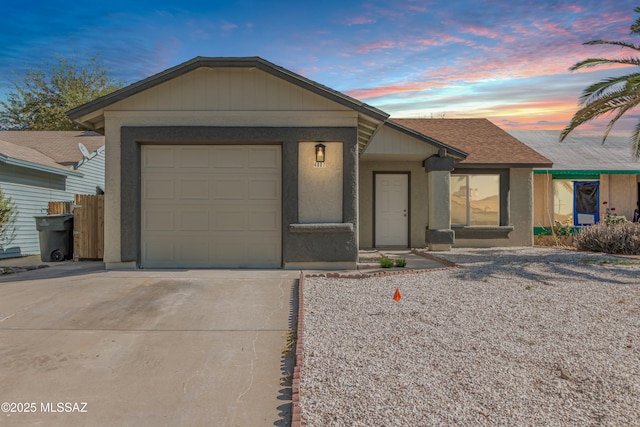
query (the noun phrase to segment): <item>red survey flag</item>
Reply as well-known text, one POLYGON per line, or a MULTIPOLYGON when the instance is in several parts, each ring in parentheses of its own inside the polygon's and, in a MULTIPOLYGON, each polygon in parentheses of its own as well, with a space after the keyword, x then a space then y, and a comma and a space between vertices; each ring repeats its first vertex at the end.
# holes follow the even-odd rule
POLYGON ((397 303, 402 297, 400 293, 399 288, 396 288, 393 298, 397 303))

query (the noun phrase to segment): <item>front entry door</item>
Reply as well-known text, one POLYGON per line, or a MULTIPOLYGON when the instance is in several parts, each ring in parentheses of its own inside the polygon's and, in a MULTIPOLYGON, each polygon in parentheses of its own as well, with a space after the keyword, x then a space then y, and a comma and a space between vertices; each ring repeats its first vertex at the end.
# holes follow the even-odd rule
POLYGON ((403 173, 397 174, 377 173, 375 176, 375 247, 388 246, 408 247, 408 230, 409 219, 408 198, 409 175, 403 173))

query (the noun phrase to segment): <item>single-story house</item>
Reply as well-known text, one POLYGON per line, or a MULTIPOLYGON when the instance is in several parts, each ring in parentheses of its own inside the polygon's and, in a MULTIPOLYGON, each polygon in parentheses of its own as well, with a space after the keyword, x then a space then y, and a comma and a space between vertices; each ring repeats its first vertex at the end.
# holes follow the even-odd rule
POLYGON ((258 57, 238 58, 195 58, 70 111, 68 116, 86 128, 106 135, 105 260, 107 268, 186 268, 209 267, 309 268, 354 268, 360 247, 428 247, 433 250, 448 250, 454 245, 484 246, 532 245, 532 167, 551 167, 551 162, 486 120, 390 120, 389 114, 258 57))
POLYGON ((40 253, 39 237, 34 216, 47 215, 48 201, 73 201, 75 194, 95 194, 104 190, 104 136, 95 132, 75 131, 0 131, 0 187, 5 195, 11 198, 17 209, 17 213, 11 239, 0 248, 0 259, 40 253))
POLYGON ((640 163, 632 158, 629 135, 610 135, 602 144, 602 135, 582 130, 575 130, 560 144, 559 139, 560 131, 544 130, 514 130, 508 132, 530 147, 553 161, 553 168, 534 168, 534 234, 545 234, 557 222, 572 227, 576 227, 598 223, 606 217, 608 208, 610 214, 621 215, 631 220, 640 199, 640 163))

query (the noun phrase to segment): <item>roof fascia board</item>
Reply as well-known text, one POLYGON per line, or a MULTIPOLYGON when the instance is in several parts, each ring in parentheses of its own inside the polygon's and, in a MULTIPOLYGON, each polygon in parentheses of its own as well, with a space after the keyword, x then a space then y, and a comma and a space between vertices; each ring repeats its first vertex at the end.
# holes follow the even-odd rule
POLYGON ((586 175, 593 174, 611 174, 620 175, 640 175, 640 169, 636 170, 613 170, 591 169, 575 169, 577 170, 569 169, 535 169, 533 174, 544 174, 567 175, 578 175, 582 174, 586 175))
POLYGON ((304 88, 357 111, 383 121, 390 117, 387 113, 354 99, 346 95, 276 65, 259 57, 226 58, 197 57, 193 59, 173 67, 78 107, 68 111, 67 115, 74 121, 80 121, 86 117, 91 117, 96 111, 150 88, 199 68, 256 68, 304 88))
POLYGON ((498 168, 547 168, 551 165, 547 163, 465 163, 463 162, 456 165, 456 168, 477 168, 481 169, 498 168))
POLYGON ((9 157, 4 155, 0 155, 0 162, 10 165, 36 170, 43 172, 66 176, 72 175, 77 176, 84 176, 82 173, 64 169, 60 168, 60 169, 48 166, 9 157))

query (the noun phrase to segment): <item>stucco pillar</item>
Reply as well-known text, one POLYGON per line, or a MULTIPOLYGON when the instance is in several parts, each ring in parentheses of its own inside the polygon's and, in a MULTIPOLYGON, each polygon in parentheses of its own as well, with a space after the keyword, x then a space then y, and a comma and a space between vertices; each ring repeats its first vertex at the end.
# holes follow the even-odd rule
POLYGON ((445 153, 440 153, 440 155, 430 157, 423 162, 428 178, 428 201, 429 207, 428 218, 429 220, 425 236, 425 239, 429 249, 433 251, 449 251, 454 242, 454 233, 451 228, 450 223, 450 173, 454 167, 453 157, 445 157, 445 153))

